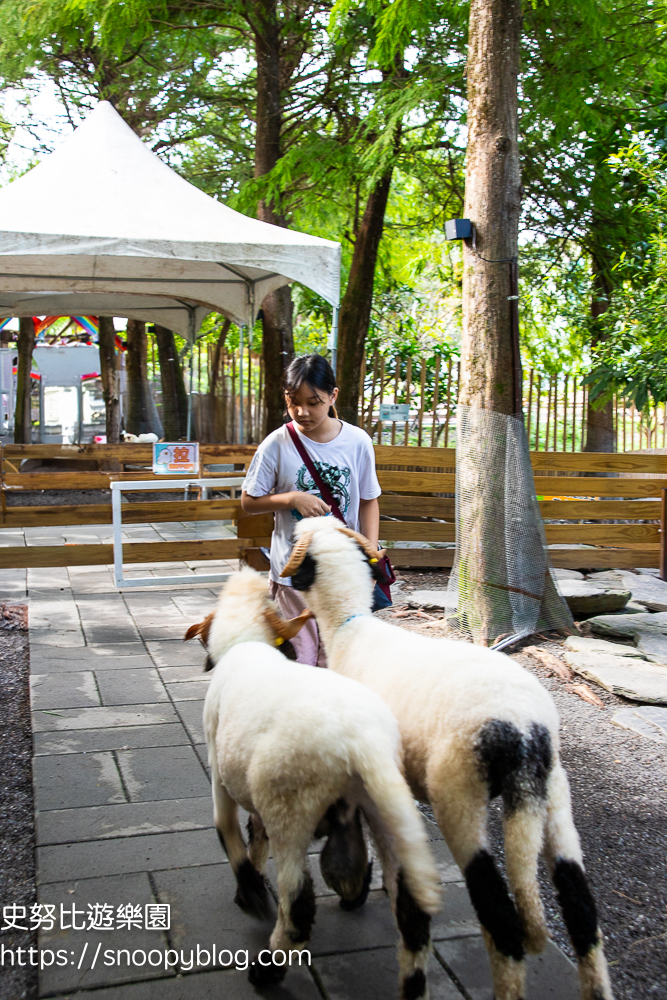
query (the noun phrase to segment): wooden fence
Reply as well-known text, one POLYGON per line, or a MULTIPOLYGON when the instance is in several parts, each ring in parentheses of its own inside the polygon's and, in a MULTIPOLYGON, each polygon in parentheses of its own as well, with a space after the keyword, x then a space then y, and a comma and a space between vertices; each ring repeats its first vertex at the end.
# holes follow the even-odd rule
MULTIPOLYGON (((667 455, 574 453, 562 452, 531 452, 536 488, 549 542, 567 547, 550 550, 553 566, 571 568, 660 566, 662 505, 658 501, 667 485, 667 455), (595 548, 574 548, 582 544, 595 548)), ((107 488, 112 480, 160 479, 147 470, 152 454, 151 446, 134 444, 73 446, 7 445, 2 449, 2 504, 0 528, 111 523, 111 502, 87 505, 6 506, 7 493, 23 489, 88 490, 107 488), (97 465, 84 471, 19 471, 22 461, 35 458, 59 463, 97 465), (104 471, 112 461, 117 464, 117 471, 104 471)), ((375 448, 380 485, 381 539, 392 544, 392 560, 397 567, 423 566, 442 567, 452 566, 454 548, 409 548, 400 542, 454 543, 455 539, 455 450, 441 447, 414 447, 379 445, 375 448)), ((271 515, 244 516, 238 500, 184 500, 125 503, 122 514, 125 523, 212 520, 231 520, 236 523, 237 538, 191 542, 127 543, 124 547, 124 558, 127 563, 246 558, 257 565, 257 549, 270 543, 271 515)), ((111 545, 0 546, 0 568, 111 564, 111 545)), ((202 475, 219 476, 213 467, 223 464, 235 467, 236 474, 246 468, 255 450, 252 446, 201 445, 202 475)))
MULTIPOLYGON (((378 444, 447 448, 456 445, 456 409, 459 391, 460 365, 456 356, 406 357, 376 353, 363 360, 360 383, 359 422, 378 444), (410 421, 386 424, 379 420, 381 402, 406 403, 410 406, 410 421)), ((529 368, 524 374, 523 399, 527 433, 531 449, 536 451, 579 452, 585 445, 588 392, 580 377, 562 374, 551 376, 529 368)), ((238 351, 224 353, 221 358, 215 401, 207 394, 213 355, 210 349, 207 357, 201 349, 196 357, 194 410, 197 439, 231 442, 238 438, 240 395, 238 351)), ((644 414, 614 398, 613 406, 618 451, 626 452, 645 448, 667 447, 667 408, 661 403, 644 414)), ((261 441, 264 416, 264 375, 262 357, 248 349, 244 354, 243 396, 245 440, 249 443, 261 441)))

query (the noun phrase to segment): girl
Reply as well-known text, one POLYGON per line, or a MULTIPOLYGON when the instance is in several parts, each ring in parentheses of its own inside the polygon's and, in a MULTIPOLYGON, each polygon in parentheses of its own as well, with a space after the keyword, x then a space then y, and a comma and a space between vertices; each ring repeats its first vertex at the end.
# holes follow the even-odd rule
MULTIPOLYGON (((334 406, 338 393, 333 371, 324 356, 313 354, 295 359, 285 371, 282 384, 287 409, 297 435, 324 483, 332 493, 348 526, 364 534, 374 545, 378 544, 380 487, 377 479, 372 441, 364 430, 339 420, 334 406)), ((246 475, 242 497, 242 509, 249 514, 274 512, 274 528, 271 546, 269 589, 284 618, 294 617, 305 608, 302 595, 291 587, 291 580, 280 579, 280 572, 287 562, 292 548, 293 526, 303 518, 330 514, 331 508, 324 502, 286 426, 274 430, 260 445, 246 475)), ((314 621, 309 621, 292 641, 298 661, 326 667, 326 660, 314 621)))

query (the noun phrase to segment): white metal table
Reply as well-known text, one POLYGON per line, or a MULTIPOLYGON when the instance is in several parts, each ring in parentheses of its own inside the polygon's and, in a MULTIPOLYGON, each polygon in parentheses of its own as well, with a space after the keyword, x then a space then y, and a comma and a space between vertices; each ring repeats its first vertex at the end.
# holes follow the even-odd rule
POLYGON ((129 587, 160 586, 185 583, 201 583, 218 582, 224 580, 229 576, 229 572, 191 575, 184 575, 169 577, 146 577, 127 579, 124 574, 122 531, 122 491, 158 491, 178 488, 187 490, 191 486, 201 487, 206 490, 213 488, 218 490, 228 488, 232 491, 243 484, 245 476, 219 478, 193 479, 182 477, 160 481, 115 481, 111 483, 112 499, 113 548, 114 562, 114 582, 116 587, 129 587))

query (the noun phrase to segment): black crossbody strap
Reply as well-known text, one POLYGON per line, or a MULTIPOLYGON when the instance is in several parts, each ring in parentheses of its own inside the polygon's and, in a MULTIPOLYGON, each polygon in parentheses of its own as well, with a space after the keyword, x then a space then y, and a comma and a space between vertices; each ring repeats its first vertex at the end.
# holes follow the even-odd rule
POLYGON ((297 450, 321 495, 321 497, 331 508, 332 513, 344 524, 346 524, 345 519, 331 491, 322 479, 299 437, 293 422, 289 422, 286 426, 289 434, 297 450))

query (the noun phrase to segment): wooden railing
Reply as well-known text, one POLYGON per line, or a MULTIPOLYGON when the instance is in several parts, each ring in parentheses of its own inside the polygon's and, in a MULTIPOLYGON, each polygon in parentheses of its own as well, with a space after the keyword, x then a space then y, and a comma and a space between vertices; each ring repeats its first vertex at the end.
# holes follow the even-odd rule
MULTIPOLYGON (((531 457, 548 543, 574 546, 583 543, 597 548, 550 550, 554 567, 656 567, 660 565, 661 505, 656 501, 667 486, 667 455, 533 452, 531 457), (572 523, 554 524, 550 520, 565 520, 572 523)), ((160 479, 147 471, 153 453, 150 445, 132 444, 68 446, 47 445, 6 445, 2 453, 2 507, 0 527, 28 527, 111 523, 111 503, 44 506, 6 506, 6 495, 23 489, 92 490, 107 488, 113 479, 160 479), (118 464, 118 471, 86 470, 20 472, 20 463, 29 457, 118 464)), ((386 445, 375 447, 378 475, 383 494, 380 500, 382 541, 392 543, 391 558, 397 567, 422 566, 443 567, 452 566, 454 548, 402 548, 400 541, 455 542, 455 453, 454 449, 386 445)), ((124 544, 125 563, 245 558, 261 567, 258 547, 270 544, 271 515, 244 516, 239 500, 217 499, 180 500, 124 503, 123 523, 178 521, 231 520, 236 526, 237 538, 180 542, 138 542, 124 544)), ((111 545, 78 545, 0 547, 0 567, 93 565, 112 563, 111 545)), ((201 445, 202 475, 217 475, 206 467, 224 463, 236 467, 236 475, 249 465, 255 446, 201 445)))

